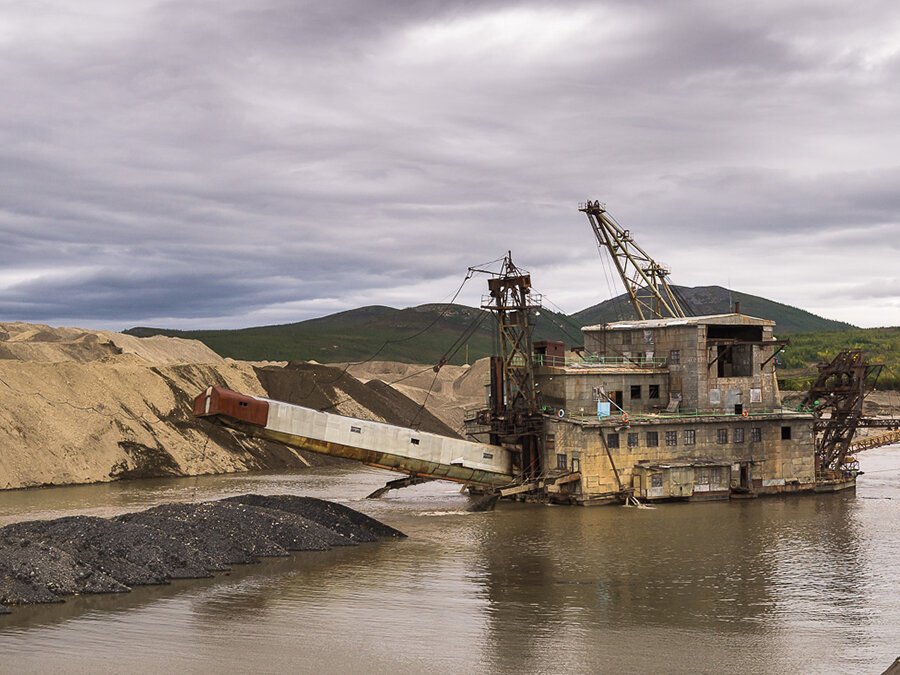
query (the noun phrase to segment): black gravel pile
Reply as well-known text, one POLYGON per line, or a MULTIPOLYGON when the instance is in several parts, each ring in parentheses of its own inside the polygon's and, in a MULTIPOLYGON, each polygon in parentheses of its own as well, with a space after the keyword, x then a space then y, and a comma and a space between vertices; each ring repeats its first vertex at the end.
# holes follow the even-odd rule
MULTIPOLYGON (((359 541, 346 536, 329 527, 307 517, 301 509, 290 509, 291 501, 299 498, 285 495, 272 497, 254 494, 248 494, 219 500, 223 503, 260 508, 267 510, 274 510, 286 514, 285 518, 290 518, 292 523, 294 523, 312 536, 317 537, 329 547, 340 546, 355 546, 359 541)), ((292 547, 290 550, 299 550, 292 547)))
POLYGON ((315 522, 329 530, 336 532, 352 542, 370 542, 387 537, 406 537, 403 533, 351 508, 335 503, 315 498, 286 495, 265 496, 252 494, 233 497, 223 500, 277 509, 293 513, 315 522))
POLYGON ((43 542, 15 536, 8 536, 0 529, 0 604, 48 603, 61 602, 61 596, 74 594, 126 592, 130 589, 100 570, 82 562, 63 550, 43 542))
POLYGON ((168 583, 170 579, 207 577, 234 564, 258 562, 258 557, 285 556, 290 551, 313 551, 406 535, 349 508, 318 499, 283 496, 246 495, 219 501, 190 504, 171 504, 108 519, 85 516, 19 523, 0 528, 0 615, 9 611, 4 605, 61 602, 63 597, 72 594, 128 592, 132 586, 168 583))
POLYGON ((35 521, 14 524, 2 529, 11 535, 43 542, 64 550, 79 561, 102 571, 126 586, 163 584, 174 578, 201 578, 211 576, 209 569, 211 559, 177 540, 141 525, 127 523, 118 520, 86 516, 73 516, 50 521, 35 521))

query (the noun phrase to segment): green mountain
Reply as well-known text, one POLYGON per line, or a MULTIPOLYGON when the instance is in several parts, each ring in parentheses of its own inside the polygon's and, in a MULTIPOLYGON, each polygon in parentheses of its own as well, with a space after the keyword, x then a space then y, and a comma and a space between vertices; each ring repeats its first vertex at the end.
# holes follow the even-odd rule
MULTIPOLYGON (((464 364, 468 355, 469 362, 494 353, 494 323, 488 312, 460 305, 437 305, 431 304, 400 310, 383 306, 370 306, 296 323, 231 330, 206 330, 184 331, 142 327, 133 328, 123 332, 140 337, 162 335, 200 340, 222 356, 251 361, 313 360, 324 363, 355 361, 370 359, 429 364, 437 362, 446 355, 450 364, 464 364)), ((582 343, 579 327, 569 317, 542 309, 536 319, 534 340, 561 340, 570 345, 582 343)))
MULTIPOLYGON (((126 333, 142 337, 159 334, 200 340, 222 356, 251 361, 313 360, 324 363, 355 361, 370 359, 418 363, 437 363, 444 355, 452 365, 494 354, 494 322, 486 311, 465 306, 428 304, 400 310, 384 306, 370 306, 296 323, 231 330, 203 330, 185 331, 140 327, 129 329, 126 333)), ((740 301, 742 313, 776 321, 778 335, 803 332, 844 330, 854 328, 848 324, 818 317, 805 311, 761 298, 712 286, 695 288, 676 287, 678 293, 686 299, 694 314, 715 314, 730 312, 733 300, 740 301)), ((635 318, 623 295, 579 312, 572 317, 542 309, 536 318, 534 340, 560 340, 570 346, 583 344, 580 326, 635 318)))
MULTIPOLYGON (((783 335, 821 331, 840 331, 856 328, 850 324, 826 319, 800 309, 755 296, 730 290, 717 286, 692 287, 672 286, 678 298, 686 301, 685 312, 696 316, 728 313, 733 311, 734 302, 740 302, 742 314, 776 321, 776 334, 783 335)), ((573 318, 584 325, 590 325, 623 320, 632 320, 638 318, 626 296, 622 294, 574 314, 573 318)))

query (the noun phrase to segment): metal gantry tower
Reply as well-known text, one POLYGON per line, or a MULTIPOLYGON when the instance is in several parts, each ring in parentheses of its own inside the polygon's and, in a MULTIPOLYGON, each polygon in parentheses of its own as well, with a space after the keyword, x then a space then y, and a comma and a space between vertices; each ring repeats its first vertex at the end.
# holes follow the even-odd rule
POLYGON ((482 308, 491 311, 495 318, 498 335, 499 354, 491 359, 491 404, 482 421, 490 427, 491 443, 518 446, 521 450, 520 472, 525 479, 542 475, 542 447, 543 417, 535 383, 533 359, 533 314, 541 305, 540 295, 532 293, 530 274, 516 267, 509 252, 499 272, 488 280, 489 295, 482 299, 482 308))
POLYGON ((637 314, 638 319, 677 317, 684 317, 685 313, 666 279, 670 272, 667 267, 653 260, 640 246, 635 243, 630 231, 622 228, 607 214, 605 204, 595 200, 579 204, 579 210, 587 214, 602 254, 603 248, 608 251, 624 284, 626 292, 637 314))
POLYGON ((814 431, 816 438, 816 472, 819 477, 829 477, 836 472, 854 467, 848 466, 849 449, 858 426, 870 426, 863 416, 863 403, 866 395, 873 387, 882 368, 879 364, 869 364, 859 349, 841 351, 831 362, 819 364, 817 377, 802 401, 802 405, 810 407, 815 418, 814 431))

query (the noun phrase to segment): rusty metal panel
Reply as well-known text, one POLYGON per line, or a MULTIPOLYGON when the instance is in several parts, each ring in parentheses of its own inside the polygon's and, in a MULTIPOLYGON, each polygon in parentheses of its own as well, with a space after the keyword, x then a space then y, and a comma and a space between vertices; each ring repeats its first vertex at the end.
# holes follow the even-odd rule
POLYGON ((267 424, 269 409, 269 405, 266 400, 238 393, 221 387, 210 386, 194 400, 193 409, 194 415, 198 416, 227 415, 235 419, 255 425, 262 426, 267 424))

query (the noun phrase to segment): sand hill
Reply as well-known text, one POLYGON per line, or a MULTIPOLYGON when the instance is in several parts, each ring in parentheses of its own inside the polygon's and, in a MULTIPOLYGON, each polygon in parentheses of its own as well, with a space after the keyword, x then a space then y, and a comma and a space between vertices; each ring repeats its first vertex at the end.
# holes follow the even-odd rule
POLYGON ((250 439, 190 415, 190 401, 210 383, 250 394, 277 398, 353 416, 403 425, 413 423, 423 429, 452 435, 459 425, 446 409, 455 398, 433 395, 444 422, 420 407, 422 395, 410 397, 377 381, 374 370, 366 373, 366 384, 334 368, 310 364, 262 365, 223 359, 198 341, 164 337, 141 338, 109 332, 18 323, 0 324, 0 489, 106 481, 134 477, 201 474, 304 466, 311 462, 334 461, 269 442, 250 439))
POLYGON ((489 358, 483 358, 468 366, 444 365, 437 374, 428 366, 385 361, 375 361, 349 365, 335 364, 335 367, 347 367, 347 372, 363 382, 375 381, 390 382, 392 387, 419 404, 426 403, 426 407, 446 424, 457 432, 462 432, 465 409, 485 406, 486 399, 485 385, 488 375, 489 358))

